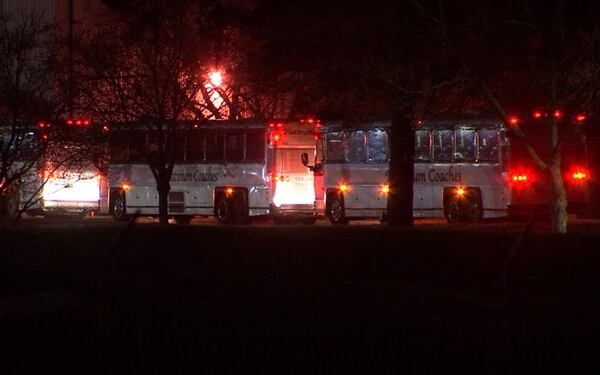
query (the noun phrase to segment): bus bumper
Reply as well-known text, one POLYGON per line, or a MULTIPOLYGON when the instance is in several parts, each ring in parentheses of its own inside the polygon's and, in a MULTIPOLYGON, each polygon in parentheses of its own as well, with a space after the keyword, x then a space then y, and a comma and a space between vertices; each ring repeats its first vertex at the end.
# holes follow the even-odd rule
POLYGON ((272 216, 285 217, 317 217, 317 212, 314 204, 294 204, 282 205, 278 207, 272 204, 270 206, 270 213, 272 216))

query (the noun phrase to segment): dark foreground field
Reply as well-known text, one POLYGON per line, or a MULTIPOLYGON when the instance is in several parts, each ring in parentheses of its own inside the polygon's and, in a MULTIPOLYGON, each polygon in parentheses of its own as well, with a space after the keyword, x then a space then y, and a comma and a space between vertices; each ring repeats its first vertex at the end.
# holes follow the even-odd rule
POLYGON ((70 225, 1 227, 0 237, 0 373, 112 373, 123 370, 133 373, 398 373, 402 372, 468 373, 595 372, 600 366, 594 359, 600 348, 598 336, 600 269, 600 224, 581 223, 572 227, 572 232, 564 237, 548 234, 544 224, 537 224, 513 258, 509 258, 524 224, 488 224, 472 227, 418 225, 411 230, 367 226, 335 227, 331 226, 247 227, 135 225, 128 233, 125 225, 88 225, 74 220, 70 225))

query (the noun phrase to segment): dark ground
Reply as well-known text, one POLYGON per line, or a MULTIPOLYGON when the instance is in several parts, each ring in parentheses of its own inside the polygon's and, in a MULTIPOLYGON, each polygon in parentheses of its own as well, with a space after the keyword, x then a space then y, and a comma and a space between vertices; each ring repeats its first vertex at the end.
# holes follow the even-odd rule
POLYGON ((249 227, 136 225, 124 236, 125 224, 73 222, 0 228, 0 373, 113 373, 122 370, 132 373, 397 373, 401 372, 436 373, 595 373, 600 367, 595 358, 600 348, 598 333, 600 270, 600 221, 574 223, 568 236, 548 234, 546 223, 536 224, 511 263, 507 287, 504 281, 506 260, 525 224, 490 223, 474 226, 418 225, 413 230, 368 226, 253 226, 249 227))

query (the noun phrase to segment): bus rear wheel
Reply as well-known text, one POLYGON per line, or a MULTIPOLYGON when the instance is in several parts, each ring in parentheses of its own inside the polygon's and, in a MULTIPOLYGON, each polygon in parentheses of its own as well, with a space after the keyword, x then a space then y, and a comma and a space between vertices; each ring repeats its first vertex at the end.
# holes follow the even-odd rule
POLYGON ((349 223, 349 221, 345 215, 345 210, 343 200, 338 194, 331 194, 327 202, 327 215, 331 223, 335 225, 345 225, 349 223))
POLYGON ((124 221, 128 220, 128 216, 126 210, 126 202, 125 197, 123 193, 114 193, 112 201, 112 214, 114 219, 118 221, 124 221))

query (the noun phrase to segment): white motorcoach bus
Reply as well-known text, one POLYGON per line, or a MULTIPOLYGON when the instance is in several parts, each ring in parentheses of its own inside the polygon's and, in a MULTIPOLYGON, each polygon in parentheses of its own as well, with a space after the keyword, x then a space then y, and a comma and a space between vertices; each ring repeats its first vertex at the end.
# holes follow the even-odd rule
MULTIPOLYGON (((495 218, 547 207, 549 194, 548 185, 543 176, 534 172, 535 168, 527 155, 517 146, 511 146, 505 124, 497 120, 482 118, 458 118, 425 122, 418 125, 415 132, 413 211, 415 217, 445 217, 448 222, 467 221, 477 221, 483 218, 495 218)), ((388 133, 390 128, 390 122, 378 122, 349 128, 338 125, 322 127, 320 138, 323 156, 316 163, 315 172, 323 177, 323 187, 316 193, 324 199, 325 214, 333 224, 344 224, 353 218, 384 218, 387 206, 389 159, 388 133)), ((580 131, 575 130, 563 143, 563 168, 565 172, 570 212, 576 212, 584 208, 587 201, 587 181, 589 174, 586 169, 585 138, 580 131)))
MULTIPOLYGON (((291 122, 278 121, 267 123, 243 121, 222 121, 216 120, 189 125, 181 133, 176 163, 173 169, 168 197, 168 213, 177 223, 188 223, 195 216, 214 216, 222 223, 247 223, 252 217, 269 216, 276 222, 298 221, 313 223, 316 217, 313 174, 302 165, 300 156, 304 153, 315 154, 315 120, 306 120, 291 122)), ((158 216, 158 194, 154 177, 138 148, 126 141, 132 135, 120 133, 117 125, 110 132, 111 157, 108 175, 109 195, 109 211, 118 221, 136 212, 141 215, 158 216)), ((153 147, 148 131, 138 129, 133 139, 148 149, 153 147)))
MULTIPOLYGON (((45 122, 39 122, 37 128, 30 128, 20 134, 19 148, 11 154, 14 158, 10 167, 14 171, 8 171, 7 175, 19 176, 14 183, 14 192, 11 196, 11 214, 18 210, 33 215, 65 214, 82 216, 99 212, 100 208, 102 186, 105 182, 96 166, 85 157, 90 155, 87 151, 81 152, 82 146, 73 140, 73 133, 80 133, 88 130, 82 129, 90 124, 89 120, 81 121, 82 125, 73 125, 73 130, 66 127, 72 125, 68 123, 57 130, 52 124, 45 122)), ((0 144, 4 148, 3 140, 10 140, 10 135, 0 135, 0 144)))

